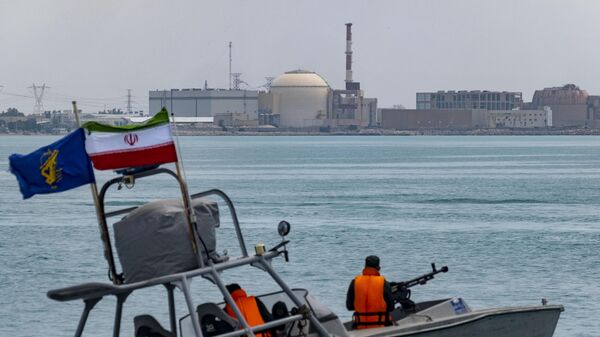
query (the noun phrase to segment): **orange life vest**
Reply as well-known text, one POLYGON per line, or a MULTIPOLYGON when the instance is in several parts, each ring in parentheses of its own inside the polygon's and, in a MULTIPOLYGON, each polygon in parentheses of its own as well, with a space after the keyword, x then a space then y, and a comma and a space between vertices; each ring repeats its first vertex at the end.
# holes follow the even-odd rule
MULTIPOLYGON (((242 289, 238 289, 230 293, 244 318, 250 327, 260 325, 265 323, 259 310, 258 305, 254 296, 247 296, 246 292, 242 289)), ((228 305, 226 305, 225 310, 229 315, 235 319, 237 318, 232 308, 228 305)), ((254 334, 258 337, 269 337, 268 333, 264 332, 254 334)))
POLYGON ((384 286, 385 280, 383 276, 380 276, 379 272, 374 268, 366 267, 363 271, 362 275, 356 276, 354 280, 354 306, 355 312, 353 316, 353 326, 357 329, 362 329, 387 326, 390 325, 390 318, 387 309, 387 304, 384 298, 384 286))

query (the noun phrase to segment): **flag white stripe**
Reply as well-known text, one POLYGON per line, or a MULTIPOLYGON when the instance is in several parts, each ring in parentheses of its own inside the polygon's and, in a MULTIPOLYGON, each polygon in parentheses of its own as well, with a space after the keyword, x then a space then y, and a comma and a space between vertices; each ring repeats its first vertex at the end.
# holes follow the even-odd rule
POLYGON ((86 136, 86 151, 91 156, 104 153, 136 151, 172 143, 173 141, 169 124, 164 124, 156 127, 128 132, 92 132, 86 136))

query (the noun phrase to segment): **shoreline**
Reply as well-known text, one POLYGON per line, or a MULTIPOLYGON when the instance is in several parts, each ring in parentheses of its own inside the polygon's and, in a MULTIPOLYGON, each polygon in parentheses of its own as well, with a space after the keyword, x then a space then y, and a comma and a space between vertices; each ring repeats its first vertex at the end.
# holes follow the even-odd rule
MULTIPOLYGON (((266 130, 258 130, 254 129, 250 130, 242 129, 224 131, 222 130, 204 129, 178 128, 178 136, 595 136, 600 135, 600 129, 529 129, 525 130, 507 129, 483 129, 461 130, 398 130, 378 129, 344 130, 327 132, 313 131, 266 130)), ((67 134, 39 133, 24 132, 22 133, 0 133, 0 137, 5 136, 58 136, 67 134)))

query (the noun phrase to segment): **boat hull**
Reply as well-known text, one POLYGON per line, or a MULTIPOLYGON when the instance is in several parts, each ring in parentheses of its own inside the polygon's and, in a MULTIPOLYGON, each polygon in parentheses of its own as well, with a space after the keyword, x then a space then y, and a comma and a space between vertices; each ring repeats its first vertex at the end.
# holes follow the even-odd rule
POLYGON ((552 337, 554 333, 560 314, 563 310, 563 306, 541 306, 543 307, 509 308, 480 311, 475 311, 445 319, 413 323, 406 325, 377 329, 354 331, 349 334, 353 337, 410 337, 414 336, 423 337, 552 337))

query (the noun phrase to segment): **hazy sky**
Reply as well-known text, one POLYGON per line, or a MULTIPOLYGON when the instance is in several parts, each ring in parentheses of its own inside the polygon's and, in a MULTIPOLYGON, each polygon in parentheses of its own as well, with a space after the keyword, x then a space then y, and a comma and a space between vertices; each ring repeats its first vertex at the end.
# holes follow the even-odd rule
POLYGON ((43 102, 46 109, 69 109, 71 99, 77 99, 85 112, 96 112, 105 106, 125 108, 126 88, 131 88, 135 97, 134 108, 147 110, 149 89, 203 87, 205 79, 211 87, 228 87, 228 42, 233 41, 233 71, 240 73, 252 90, 265 83, 264 76, 277 76, 286 71, 302 68, 318 72, 335 88, 342 88, 344 78, 345 22, 353 22, 354 80, 360 82, 367 96, 379 98, 379 108, 399 104, 414 108, 416 91, 476 89, 522 91, 526 100, 530 100, 535 89, 573 82, 592 94, 600 94, 600 1, 566 0, 495 0, 334 1, 324 0, 306 1, 197 1, 107 0, 85 1, 50 0, 46 1, 0 0, 0 91, 0 111, 13 106, 30 113, 34 103, 29 85, 46 83, 50 87, 43 102))

